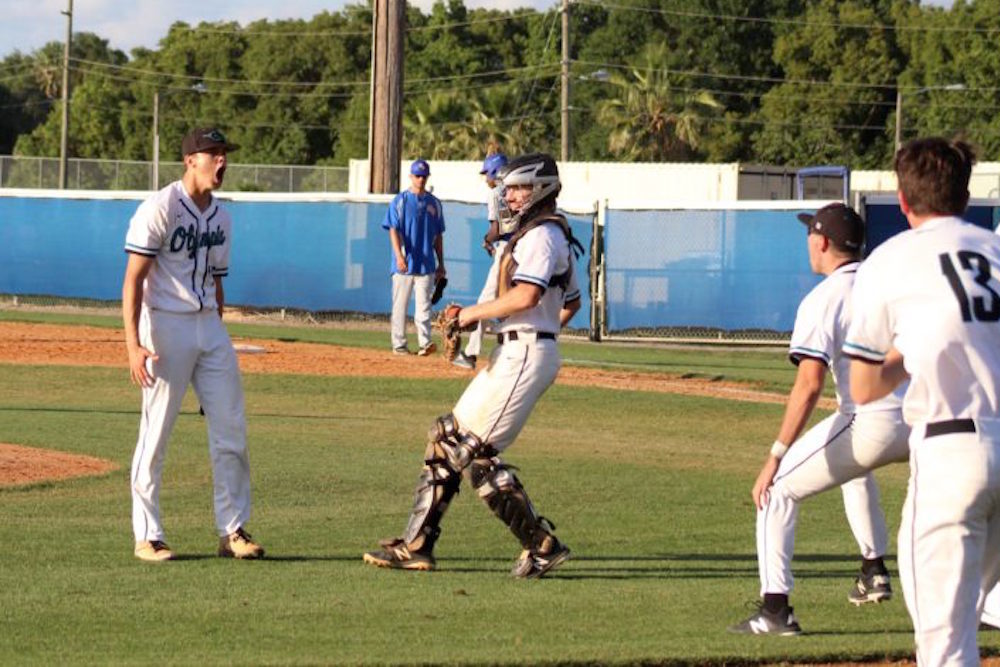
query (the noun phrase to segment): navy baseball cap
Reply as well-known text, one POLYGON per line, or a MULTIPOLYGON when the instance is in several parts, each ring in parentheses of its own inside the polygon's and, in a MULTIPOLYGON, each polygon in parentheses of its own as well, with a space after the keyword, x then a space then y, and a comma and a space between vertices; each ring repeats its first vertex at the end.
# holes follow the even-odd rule
POLYGON ((863 244, 865 229, 863 220, 852 208, 838 202, 827 205, 817 210, 815 214, 801 213, 797 215, 798 219, 806 225, 811 233, 818 233, 830 239, 842 247, 852 250, 859 250, 863 244))
POLYGON ((428 162, 423 159, 417 159, 411 164, 410 171, 412 175, 425 177, 430 175, 430 170, 428 162))
POLYGON ((218 128, 195 128, 186 135, 182 141, 182 155, 186 156, 190 154, 212 150, 219 148, 224 148, 228 153, 236 150, 240 147, 235 144, 228 142, 224 134, 218 128))

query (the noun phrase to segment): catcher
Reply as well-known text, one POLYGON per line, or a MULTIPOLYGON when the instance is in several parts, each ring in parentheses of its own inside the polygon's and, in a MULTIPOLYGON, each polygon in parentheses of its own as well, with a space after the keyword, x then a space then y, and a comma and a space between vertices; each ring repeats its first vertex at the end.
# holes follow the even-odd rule
POLYGON ((562 363, 555 337, 581 306, 574 268, 574 242, 565 218, 554 211, 561 186, 555 160, 547 154, 528 154, 512 161, 498 174, 506 190, 505 198, 514 215, 511 222, 516 230, 502 256, 496 298, 463 308, 454 304, 445 309, 441 324, 447 354, 457 354, 461 330, 473 328, 480 319, 500 318, 498 342, 487 367, 476 375, 451 412, 436 419, 429 432, 424 464, 417 484, 412 511, 402 537, 381 542, 382 548, 364 554, 364 562, 375 566, 411 570, 435 569, 434 547, 440 535, 440 523, 451 500, 457 494, 463 477, 519 541, 523 549, 513 568, 512 576, 524 578, 540 577, 569 558, 570 549, 555 536, 553 523, 538 514, 513 468, 501 459, 501 453, 515 441, 538 399, 553 382, 562 363))

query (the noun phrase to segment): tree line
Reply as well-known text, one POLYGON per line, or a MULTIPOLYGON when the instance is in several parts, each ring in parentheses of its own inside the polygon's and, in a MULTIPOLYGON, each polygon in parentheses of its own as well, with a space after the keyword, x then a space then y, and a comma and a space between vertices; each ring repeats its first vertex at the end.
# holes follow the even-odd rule
MULTIPOLYGON (((950 8, 923 6, 916 0, 577 0, 570 5, 571 159, 583 161, 734 161, 783 165, 841 164, 856 168, 887 168, 894 151, 897 93, 902 96, 902 139, 924 134, 961 135, 978 147, 981 160, 1000 155, 1000 17, 995 0, 956 0, 950 8)), ((136 48, 126 55, 95 33, 75 33, 71 50, 70 157, 151 160, 155 93, 162 160, 177 160, 181 135, 193 125, 220 125, 242 148, 238 160, 266 164, 345 165, 349 159, 367 157, 372 10, 366 2, 301 20, 173 24, 155 48, 136 48)), ((409 6, 405 39, 403 155, 475 161, 497 146, 513 153, 530 150, 560 151, 561 16, 557 2, 550 11, 468 9, 461 0, 438 1, 427 15, 409 6)), ((52 42, 29 54, 13 52, 0 61, 0 154, 59 156, 62 43, 52 42)))

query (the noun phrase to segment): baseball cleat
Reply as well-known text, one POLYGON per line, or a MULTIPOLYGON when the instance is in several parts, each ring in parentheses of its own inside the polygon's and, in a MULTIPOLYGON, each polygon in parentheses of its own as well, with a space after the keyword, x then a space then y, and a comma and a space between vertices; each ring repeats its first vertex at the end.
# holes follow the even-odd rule
POLYGON ((458 367, 470 370, 475 370, 477 361, 477 355, 467 355, 463 352, 460 352, 452 362, 452 364, 458 367))
POLYGON ((405 346, 401 346, 399 347, 393 348, 393 354, 398 355, 408 355, 412 354, 409 348, 405 346))
POLYGON ((411 551, 402 538, 379 541, 383 549, 364 553, 363 562, 377 567, 418 571, 431 571, 435 569, 436 563, 432 554, 418 551, 411 551))
POLYGON ((174 559, 175 555, 165 542, 157 540, 151 541, 138 541, 135 546, 134 553, 135 557, 141 560, 149 562, 160 562, 174 559))
POLYGON ((771 612, 765 609, 762 604, 758 602, 756 612, 744 621, 728 628, 729 632, 741 634, 785 636, 797 636, 803 633, 794 616, 792 607, 788 606, 777 612, 771 612))
POLYGON ((567 546, 556 540, 550 551, 545 554, 534 553, 528 550, 522 552, 511 571, 511 575, 518 578, 540 578, 569 559, 570 555, 570 550, 567 546))
POLYGON ((437 347, 435 343, 431 342, 424 346, 417 352, 417 356, 428 356, 432 354, 437 351, 437 347))
POLYGON ((889 574, 863 575, 857 577, 848 595, 848 600, 857 607, 867 603, 879 603, 892 597, 889 574))
POLYGON ((234 532, 226 536, 221 537, 218 552, 218 556, 239 559, 257 559, 264 556, 264 549, 259 545, 253 542, 251 536, 241 527, 234 532))

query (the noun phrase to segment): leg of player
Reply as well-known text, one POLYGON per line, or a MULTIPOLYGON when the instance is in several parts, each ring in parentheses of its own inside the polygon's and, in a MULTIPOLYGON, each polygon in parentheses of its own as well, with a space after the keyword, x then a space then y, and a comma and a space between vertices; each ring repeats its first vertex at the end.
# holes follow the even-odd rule
POLYGON ((1000 630, 1000 585, 994 585, 985 596, 982 613, 980 617, 980 630, 1000 630))
POLYGON ((192 383, 205 411, 214 485, 214 505, 217 530, 220 538, 218 554, 224 557, 252 559, 263 557, 264 549, 252 539, 245 529, 251 513, 250 470, 246 439, 244 397, 237 359, 230 339, 220 319, 213 312, 197 316, 199 328, 199 340, 204 341, 203 350, 194 372, 192 383))
POLYGON ((857 606, 867 603, 878 603, 891 599, 892 593, 889 573, 884 563, 884 557, 888 549, 888 533, 880 502, 880 492, 873 474, 869 473, 844 483, 841 487, 846 515, 853 534, 858 544, 862 559, 861 570, 848 594, 848 601, 857 606))
POLYGON ((363 557, 364 562, 379 567, 423 571, 433 570, 437 566, 432 552, 440 533, 440 523, 453 497, 460 491, 461 471, 455 467, 449 454, 461 447, 462 436, 459 432, 453 415, 449 413, 437 419, 429 431, 424 463, 414 495, 413 507, 403 536, 380 541, 381 549, 365 553, 363 557))
POLYGON ((995 509, 1000 495, 1000 462, 994 453, 1000 450, 1000 434, 979 433, 954 433, 924 439, 921 426, 914 429, 911 459, 911 472, 899 535, 899 555, 900 577, 914 629, 918 662, 927 665, 974 665, 979 663, 976 635, 979 621, 979 600, 985 577, 996 578, 1000 525, 995 509))
MULTIPOLYGON (((802 631, 792 612, 789 597, 794 585, 791 567, 799 504, 805 499, 841 484, 875 468, 906 456, 908 430, 894 410, 883 413, 869 413, 865 416, 835 413, 819 423, 798 439, 782 460, 765 506, 757 512, 757 545, 761 587, 761 601, 759 611, 743 622, 730 627, 730 631, 749 634, 796 635, 802 631)), ((882 563, 876 558, 872 563, 877 565, 882 563)), ((877 520, 867 519, 873 525, 877 520)), ((862 507, 871 508, 866 502, 862 507)))
POLYGON ((436 347, 431 337, 432 326, 431 319, 431 301, 434 285, 434 276, 430 274, 413 276, 413 280, 415 300, 415 308, 414 321, 417 332, 419 348, 417 354, 421 356, 427 356, 436 352, 436 347))
POLYGON ((404 274, 392 274, 391 344, 395 354, 410 354, 406 339, 406 319, 410 295, 413 285, 413 276, 404 274))
POLYGON ((461 425, 480 438, 485 445, 468 471, 471 484, 497 517, 504 522, 521 543, 523 550, 511 571, 514 576, 526 578, 540 577, 569 558, 569 549, 555 537, 553 524, 537 513, 519 479, 499 456, 518 436, 536 403, 555 379, 561 363, 556 342, 552 340, 508 342, 495 349, 488 371, 479 373, 460 398, 454 412, 461 425))
POLYGON ((153 312, 143 309, 139 323, 140 340, 147 349, 154 350, 159 357, 158 361, 150 362, 155 384, 142 390, 142 413, 139 432, 131 466, 132 520, 135 543, 135 556, 141 560, 154 561, 170 560, 175 556, 165 542, 165 532, 160 519, 159 493, 168 440, 192 375, 197 353, 192 344, 192 333, 189 328, 190 318, 184 315, 175 315, 161 311, 153 312))

